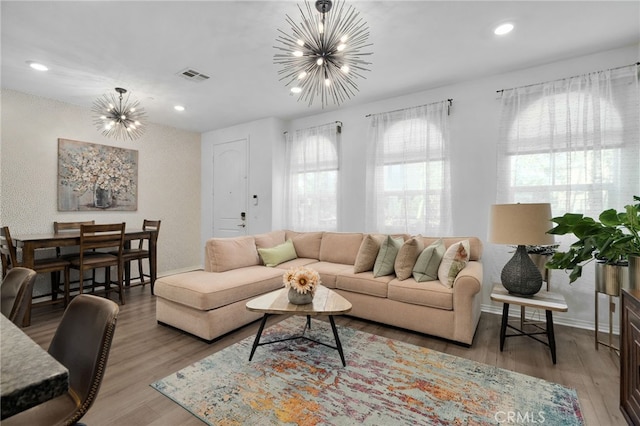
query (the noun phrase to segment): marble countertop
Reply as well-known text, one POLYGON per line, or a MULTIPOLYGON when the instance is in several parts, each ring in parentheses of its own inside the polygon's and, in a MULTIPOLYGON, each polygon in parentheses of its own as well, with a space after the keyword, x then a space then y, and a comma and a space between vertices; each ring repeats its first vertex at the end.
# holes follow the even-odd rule
POLYGON ((4 316, 0 314, 0 381, 1 419, 4 419, 48 400, 64 394, 68 389, 68 370, 20 329, 4 316))

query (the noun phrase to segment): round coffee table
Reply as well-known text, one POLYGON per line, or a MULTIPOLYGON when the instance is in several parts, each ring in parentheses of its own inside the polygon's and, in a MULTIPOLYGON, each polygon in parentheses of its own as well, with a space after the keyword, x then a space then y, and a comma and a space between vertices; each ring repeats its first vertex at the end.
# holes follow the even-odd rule
POLYGON ((263 317, 253 345, 249 359, 250 362, 258 346, 296 339, 305 339, 338 350, 343 366, 347 366, 333 316, 349 312, 352 308, 351 303, 339 294, 323 286, 319 286, 316 291, 312 303, 301 305, 290 304, 287 297, 288 289, 284 288, 271 292, 251 300, 246 304, 246 308, 250 311, 264 313, 263 317), (261 343, 260 339, 269 315, 307 315, 307 322, 301 335, 261 343), (328 315, 332 329, 336 346, 332 346, 305 336, 305 332, 310 326, 310 316, 328 315))

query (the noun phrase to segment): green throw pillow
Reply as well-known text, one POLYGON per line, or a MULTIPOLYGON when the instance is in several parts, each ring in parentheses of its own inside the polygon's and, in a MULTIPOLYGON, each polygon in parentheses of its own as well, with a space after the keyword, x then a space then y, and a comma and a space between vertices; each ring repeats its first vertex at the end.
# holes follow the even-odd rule
POLYGON ((393 238, 388 235, 381 245, 374 265, 373 272, 374 277, 378 277, 393 274, 394 270, 395 260, 400 249, 404 242, 403 238, 393 238))
POLYGON ((417 282, 421 282, 438 280, 438 270, 446 250, 443 241, 439 239, 424 249, 419 256, 413 268, 413 277, 417 282))
POLYGON ((260 248, 258 251, 266 267, 273 267, 284 262, 297 258, 297 254, 291 239, 286 241, 286 242, 271 248, 260 248))

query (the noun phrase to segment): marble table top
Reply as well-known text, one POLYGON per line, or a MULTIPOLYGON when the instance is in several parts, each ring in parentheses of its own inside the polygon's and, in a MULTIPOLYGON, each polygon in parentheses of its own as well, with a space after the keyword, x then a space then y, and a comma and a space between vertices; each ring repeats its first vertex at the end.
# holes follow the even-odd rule
POLYGON ((1 419, 4 419, 48 400, 64 394, 68 389, 68 370, 8 319, 4 315, 0 315, 0 383, 1 419))

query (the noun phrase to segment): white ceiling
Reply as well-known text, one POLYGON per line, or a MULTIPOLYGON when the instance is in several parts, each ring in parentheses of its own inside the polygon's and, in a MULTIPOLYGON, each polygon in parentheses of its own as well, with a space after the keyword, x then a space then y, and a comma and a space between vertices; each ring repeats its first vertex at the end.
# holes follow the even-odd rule
MULTIPOLYGON (((299 102, 279 80, 273 58, 277 29, 288 30, 285 21, 286 13, 298 21, 299 13, 295 1, 147 1, 125 2, 101 1, 1 1, 1 87, 88 107, 97 98, 116 87, 125 87, 145 108, 150 121, 198 132, 203 132, 253 120, 273 116, 287 119, 316 114, 322 111, 320 106, 299 102), (212 77, 208 81, 197 83, 180 78, 177 73, 189 66, 212 77), (26 61, 38 61, 50 67, 49 72, 34 71, 27 66, 26 61), (185 105, 186 111, 179 113, 172 108, 177 104, 185 105)), ((485 76, 506 72, 609 49, 640 43, 640 1, 349 1, 369 24, 372 44, 371 71, 358 81, 359 93, 342 106, 346 107, 485 76), (505 21, 513 22, 517 27, 510 35, 500 38, 492 33, 493 26, 505 21)))

